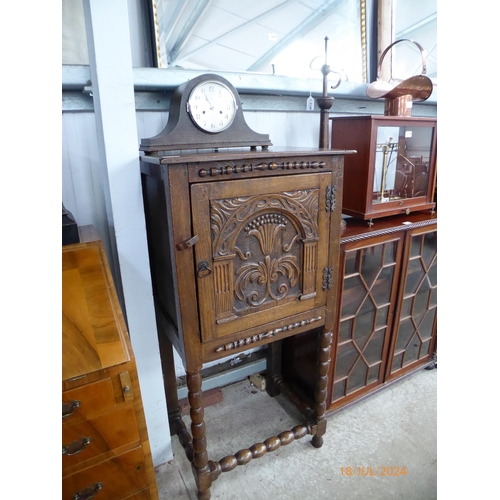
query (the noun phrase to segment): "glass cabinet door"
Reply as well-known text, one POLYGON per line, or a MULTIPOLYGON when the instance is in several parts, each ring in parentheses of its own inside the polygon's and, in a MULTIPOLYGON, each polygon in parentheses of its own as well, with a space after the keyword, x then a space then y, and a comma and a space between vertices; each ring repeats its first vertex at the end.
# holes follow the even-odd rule
POLYGON ((428 193, 433 132, 434 128, 430 126, 414 126, 410 124, 404 126, 378 126, 376 138, 373 190, 372 195, 372 203, 377 204, 417 197, 426 197, 428 193))
POLYGON ((372 239, 369 245, 365 242, 345 245, 342 254, 342 263, 344 272, 341 308, 338 330, 338 339, 334 356, 335 363, 331 401, 332 405, 331 409, 342 406, 348 402, 384 382, 385 361, 387 357, 388 347, 397 289, 403 241, 403 233, 378 238, 375 244, 372 239))
POLYGON ((437 229, 417 228, 408 232, 402 271, 401 284, 402 293, 395 323, 395 330, 391 348, 387 379, 398 377, 405 371, 413 369, 419 364, 424 364, 433 353, 436 330, 437 302, 437 229))

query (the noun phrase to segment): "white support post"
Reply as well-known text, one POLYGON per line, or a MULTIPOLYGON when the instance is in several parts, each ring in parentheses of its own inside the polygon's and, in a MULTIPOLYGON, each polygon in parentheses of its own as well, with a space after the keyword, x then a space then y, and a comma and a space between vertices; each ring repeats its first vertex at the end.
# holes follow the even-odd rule
POLYGON ((100 158, 101 178, 103 186, 110 237, 115 246, 120 272, 127 323, 136 360, 153 462, 155 466, 172 459, 172 452, 153 303, 141 186, 131 51, 127 2, 120 0, 84 0, 84 5, 91 77, 100 158))

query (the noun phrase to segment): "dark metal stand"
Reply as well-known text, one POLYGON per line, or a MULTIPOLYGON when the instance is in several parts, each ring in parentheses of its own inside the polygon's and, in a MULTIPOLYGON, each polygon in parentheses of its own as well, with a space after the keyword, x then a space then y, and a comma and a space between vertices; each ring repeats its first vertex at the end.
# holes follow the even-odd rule
MULTIPOLYGON (((330 67, 327 63, 327 45, 328 37, 325 37, 325 64, 322 66, 321 71, 323 75, 323 92, 322 96, 316 100, 321 111, 320 118, 319 148, 329 148, 329 111, 333 104, 334 98, 328 96, 327 90, 328 82, 328 75, 330 72, 330 67)), ((337 84, 331 87, 333 89, 337 88, 341 83, 341 79, 339 74, 339 80, 337 84)))

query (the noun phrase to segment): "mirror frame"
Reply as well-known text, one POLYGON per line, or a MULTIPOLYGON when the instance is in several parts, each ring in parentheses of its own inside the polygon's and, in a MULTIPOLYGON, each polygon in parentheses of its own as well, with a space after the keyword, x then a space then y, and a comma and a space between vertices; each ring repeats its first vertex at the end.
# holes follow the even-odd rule
MULTIPOLYGON (((377 32, 376 20, 377 0, 359 0, 360 12, 359 24, 361 40, 361 71, 364 82, 357 82, 354 84, 361 84, 368 83, 376 78, 376 72, 377 60, 373 61, 373 57, 377 58, 377 32), (373 51, 373 44, 375 48, 373 51)), ((151 32, 151 45, 153 60, 153 67, 161 69, 168 69, 171 71, 179 71, 174 67, 164 66, 163 61, 167 61, 167 56, 165 52, 161 47, 161 43, 162 35, 160 26, 161 20, 158 11, 158 4, 163 0, 148 0, 149 23, 151 32)), ((247 71, 236 71, 208 68, 200 71, 200 74, 208 72, 225 73, 236 73, 240 75, 250 74, 263 75, 267 75, 267 73, 263 73, 247 71)), ((279 75, 284 77, 296 79, 296 77, 284 75, 279 75)), ((320 70, 318 70, 318 79, 322 78, 320 70)), ((189 71, 186 69, 178 69, 181 71, 189 71)))

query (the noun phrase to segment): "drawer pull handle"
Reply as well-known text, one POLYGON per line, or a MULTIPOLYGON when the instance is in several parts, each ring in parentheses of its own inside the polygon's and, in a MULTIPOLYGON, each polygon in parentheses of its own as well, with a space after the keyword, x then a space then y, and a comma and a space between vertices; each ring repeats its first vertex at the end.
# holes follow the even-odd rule
POLYGON ((79 401, 72 400, 68 403, 62 403, 62 418, 66 418, 70 416, 75 412, 76 408, 80 407, 81 402, 79 401))
POLYGON ((78 492, 73 495, 72 500, 87 500, 92 498, 98 493, 101 488, 102 490, 102 483, 95 483, 95 484, 82 490, 78 492))
POLYGON ((206 261, 200 261, 198 265, 198 276, 201 278, 205 277, 211 274, 212 270, 206 261))
POLYGON ((83 438, 68 445, 63 446, 62 451, 62 455, 72 456, 84 451, 87 446, 91 443, 91 439, 86 437, 83 438))

